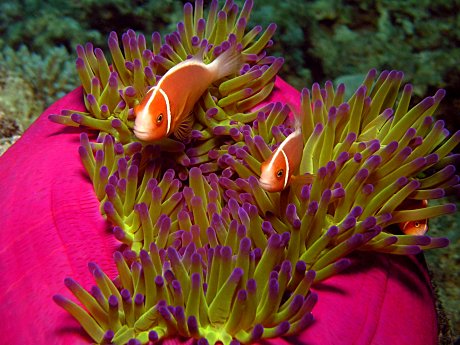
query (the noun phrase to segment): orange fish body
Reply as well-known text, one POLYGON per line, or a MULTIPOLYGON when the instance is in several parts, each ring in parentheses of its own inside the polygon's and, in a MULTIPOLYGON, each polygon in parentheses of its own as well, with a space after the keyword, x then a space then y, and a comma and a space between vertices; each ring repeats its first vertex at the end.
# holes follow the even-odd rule
POLYGON ((289 186, 293 179, 298 179, 305 184, 313 182, 313 175, 309 174, 298 176, 293 176, 297 171, 301 161, 303 148, 304 143, 300 129, 296 129, 293 133, 290 134, 261 166, 261 173, 259 181, 259 185, 265 190, 269 192, 278 192, 282 191, 289 186))
MULTIPOLYGON (((422 220, 411 221, 399 223, 398 225, 401 231, 406 235, 425 235, 428 230, 428 219, 420 219, 422 220)), ((405 200, 404 204, 406 209, 414 209, 426 207, 428 206, 428 200, 405 200)))
POLYGON ((156 141, 173 134, 180 140, 186 139, 190 133, 194 121, 192 111, 200 97, 213 82, 238 71, 241 65, 241 55, 236 49, 232 46, 219 56, 211 64, 206 64, 198 57, 186 60, 171 68, 161 79, 156 86, 150 89, 140 103, 134 108, 135 118, 134 134, 138 138, 145 141, 156 141))

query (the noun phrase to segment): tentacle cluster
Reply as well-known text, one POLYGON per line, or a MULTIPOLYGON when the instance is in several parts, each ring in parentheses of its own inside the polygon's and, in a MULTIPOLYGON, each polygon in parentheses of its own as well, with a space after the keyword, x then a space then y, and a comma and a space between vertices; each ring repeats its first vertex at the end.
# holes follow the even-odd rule
POLYGON ((297 334, 313 321, 311 310, 317 301, 317 294, 308 291, 315 277, 315 271, 306 271, 306 264, 300 261, 294 268, 289 260, 283 260, 285 249, 289 240, 289 234, 272 234, 264 250, 256 249, 251 250, 251 240, 232 223, 232 230, 227 233, 226 244, 207 248, 195 245, 200 239, 190 239, 189 244, 178 251, 173 246, 163 249, 152 242, 148 249, 140 251, 138 261, 135 253, 128 251, 124 253, 116 252, 114 258, 120 276, 112 282, 95 263, 90 263, 89 268, 96 282, 90 294, 71 278, 65 279, 65 284, 81 303, 87 311, 61 295, 54 296, 55 302, 72 314, 81 324, 94 341, 103 344, 125 344, 154 342, 166 337, 177 336, 200 338, 202 342, 214 343, 221 340, 224 344, 249 343, 262 339, 297 334))
POLYGON ((405 209, 407 200, 427 200, 440 198, 458 191, 459 177, 456 173, 455 164, 459 157, 455 154, 449 154, 460 141, 460 130, 451 136, 441 120, 435 121, 432 116, 445 93, 443 89, 409 109, 412 86, 407 84, 403 89, 401 99, 397 99, 403 76, 401 71, 384 71, 377 77, 376 70, 371 70, 361 86, 347 102, 343 102, 344 86, 340 84, 335 90, 329 81, 322 90, 315 82, 311 92, 306 89, 302 90, 301 108, 304 143, 302 159, 298 174, 312 173, 316 175, 314 182, 298 191, 291 191, 286 215, 279 212, 279 196, 264 192, 257 184, 255 177, 260 174, 260 165, 292 130, 284 124, 288 111, 280 104, 275 104, 270 112, 264 110, 260 111, 253 127, 242 127, 240 132, 244 139, 244 146, 240 147, 236 144, 226 152, 217 152, 218 159, 226 163, 229 176, 235 173, 247 179, 247 183, 226 184, 238 201, 238 193, 247 199, 246 193, 250 193, 258 206, 260 214, 275 224, 290 219, 301 219, 301 244, 299 250, 300 258, 318 261, 320 252, 329 245, 337 246, 349 240, 362 250, 370 250, 400 254, 415 253, 423 249, 447 246, 447 239, 422 236, 395 235, 393 224, 424 219, 455 212, 455 205, 451 204, 405 209), (328 237, 328 228, 339 226, 338 235, 328 237), (318 250, 313 244, 321 240, 323 244, 318 250), (278 108, 278 112, 273 115, 273 108, 278 108))
POLYGON ((227 1, 220 12, 214 0, 205 21, 201 1, 197 1, 194 9, 189 3, 184 6, 184 19, 163 45, 158 33, 152 34, 152 49, 147 49, 145 38, 130 31, 123 35, 121 48, 114 33, 108 38, 114 66, 109 67, 101 51, 88 44, 77 49, 77 65, 83 85, 88 112, 69 112, 51 117, 52 121, 75 126, 83 125, 101 131, 95 143, 84 132, 81 136, 80 156, 101 204, 101 212, 113 225, 114 236, 125 245, 114 256, 119 275, 112 281, 92 262, 89 267, 97 285, 89 293, 69 277, 64 283, 86 309, 58 294, 54 300, 77 319, 96 343, 103 344, 143 344, 174 336, 194 337, 202 343, 247 344, 256 340, 298 333, 311 322, 316 295, 309 290, 311 284, 325 279, 350 266, 346 255, 355 250, 369 250, 397 254, 417 254, 420 250, 446 246, 448 239, 398 234, 395 224, 438 216, 456 211, 452 204, 407 209, 405 201, 436 199, 457 191, 459 179, 454 166, 459 157, 448 153, 460 142, 460 131, 450 136, 441 120, 435 122, 433 115, 444 94, 443 89, 409 109, 412 87, 407 84, 400 93, 403 74, 397 71, 385 71, 378 75, 373 69, 352 97, 344 103, 344 85, 334 88, 331 83, 302 90, 300 115, 304 142, 302 160, 297 174, 314 173, 313 184, 290 189, 285 206, 280 193, 267 193, 257 184, 261 164, 293 130, 289 106, 278 102, 254 107, 269 95, 282 60, 267 56, 264 49, 271 44, 273 25, 257 38, 262 29, 258 27, 244 33, 252 4, 248 0, 240 13, 232 1, 227 1), (136 141, 132 134, 132 108, 165 71, 193 54, 202 53, 207 63, 223 52, 231 39, 238 42, 247 63, 240 74, 211 87, 195 106, 196 123, 189 144, 167 139, 149 145, 136 141))

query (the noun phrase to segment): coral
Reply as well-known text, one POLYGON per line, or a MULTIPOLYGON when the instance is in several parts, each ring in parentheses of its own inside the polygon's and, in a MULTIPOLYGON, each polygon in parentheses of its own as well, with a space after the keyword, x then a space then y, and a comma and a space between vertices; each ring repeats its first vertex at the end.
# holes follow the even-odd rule
POLYGON ((21 125, 19 124, 13 119, 6 117, 4 113, 0 112, 0 138, 6 138, 21 134, 23 130, 22 129, 21 125))
POLYGON ((0 48, 7 46, 17 49, 23 44, 27 44, 28 49, 46 57, 48 49, 57 46, 64 46, 69 51, 79 43, 89 41, 93 42, 98 45, 103 45, 105 36, 115 27, 122 32, 130 28, 146 32, 157 30, 163 32, 172 30, 174 24, 180 20, 181 14, 181 3, 176 1, 145 1, 134 4, 124 1, 99 1, 87 0, 73 3, 53 0, 36 1, 31 0, 23 2, 7 2, 0 4, 0 48))
POLYGON ((0 109, 6 118, 10 119, 17 122, 23 127, 27 127, 34 118, 36 113, 42 110, 44 104, 38 100, 36 101, 33 94, 33 89, 30 84, 20 77, 18 76, 12 75, 8 72, 3 72, 0 81, 0 109))
MULTIPOLYGON (((457 230, 460 223, 460 215, 459 212, 442 217, 430 223, 430 233, 436 236, 440 234, 447 236, 450 240, 450 245, 442 251, 430 251, 425 254, 434 282, 437 286, 437 296, 438 302, 444 310, 438 312, 441 316, 448 317, 444 322, 444 342, 440 341, 441 344, 451 344, 455 338, 452 335, 459 334, 460 316, 457 312, 458 306, 457 302, 459 293, 460 277, 457 267, 460 263, 460 256, 459 252, 460 242, 460 235, 457 230), (450 322, 451 329, 448 327, 450 322)), ((450 201, 455 201, 459 208, 459 202, 453 196, 450 201)))
POLYGON ((27 128, 30 124, 43 109, 48 106, 54 101, 56 97, 61 97, 78 85, 77 76, 72 65, 69 61, 69 55, 65 49, 56 47, 49 50, 45 58, 35 53, 31 53, 26 46, 22 46, 16 51, 8 47, 4 48, 0 54, 0 69, 2 76, 0 83, 1 92, 0 109, 4 111, 7 116, 14 118, 27 128))
POLYGON ((309 21, 312 36, 308 38, 312 44, 311 54, 321 60, 324 74, 333 78, 343 75, 353 74, 375 66, 385 67, 390 66, 397 69, 404 69, 409 79, 415 86, 414 92, 419 97, 426 94, 428 86, 444 87, 443 77, 455 67, 454 57, 459 53, 455 44, 458 40, 458 32, 450 29, 458 14, 452 8, 453 4, 433 4, 425 2, 414 2, 410 5, 392 1, 385 1, 380 3, 365 2, 345 4, 336 2, 328 6, 324 3, 314 2, 306 6, 306 12, 316 20, 309 21))
POLYGON ((17 49, 22 45, 27 44, 27 48, 43 56, 47 55, 48 50, 58 45, 63 45, 69 49, 82 40, 101 40, 101 34, 95 30, 91 30, 85 26, 85 18, 79 17, 78 9, 73 4, 64 2, 50 0, 46 1, 32 1, 2 3, 0 6, 0 32, 3 39, 0 45, 2 48, 9 46, 17 49))
POLYGON ((18 122, 13 119, 6 117, 0 110, 0 155, 2 155, 8 148, 10 146, 19 138, 22 131, 22 127, 18 122))

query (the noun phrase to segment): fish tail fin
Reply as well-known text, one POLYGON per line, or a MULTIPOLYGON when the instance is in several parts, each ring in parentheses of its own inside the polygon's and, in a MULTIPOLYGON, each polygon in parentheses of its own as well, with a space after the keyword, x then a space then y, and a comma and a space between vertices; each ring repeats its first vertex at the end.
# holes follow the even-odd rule
POLYGON ((234 73, 238 73, 242 65, 243 60, 242 55, 238 48, 237 44, 232 44, 229 48, 217 57, 213 62, 208 65, 213 72, 215 76, 214 80, 218 80, 229 75, 234 73))
POLYGON ((204 60, 205 53, 207 52, 208 46, 208 41, 205 39, 204 39, 201 44, 198 51, 191 57, 199 61, 203 62, 204 60))

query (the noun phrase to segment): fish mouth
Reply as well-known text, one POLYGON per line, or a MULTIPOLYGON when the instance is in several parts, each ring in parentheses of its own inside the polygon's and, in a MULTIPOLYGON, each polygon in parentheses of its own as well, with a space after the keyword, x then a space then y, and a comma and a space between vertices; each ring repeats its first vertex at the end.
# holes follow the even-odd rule
POLYGON ((151 140, 150 138, 151 136, 149 132, 137 129, 135 126, 133 130, 135 136, 139 139, 142 140, 146 141, 151 140))
POLYGON ((139 130, 135 128, 133 130, 135 134, 145 134, 148 132, 140 130, 139 130))
POLYGON ((258 182, 260 187, 265 190, 269 192, 271 192, 273 188, 271 184, 263 180, 259 179, 259 181, 258 182))

